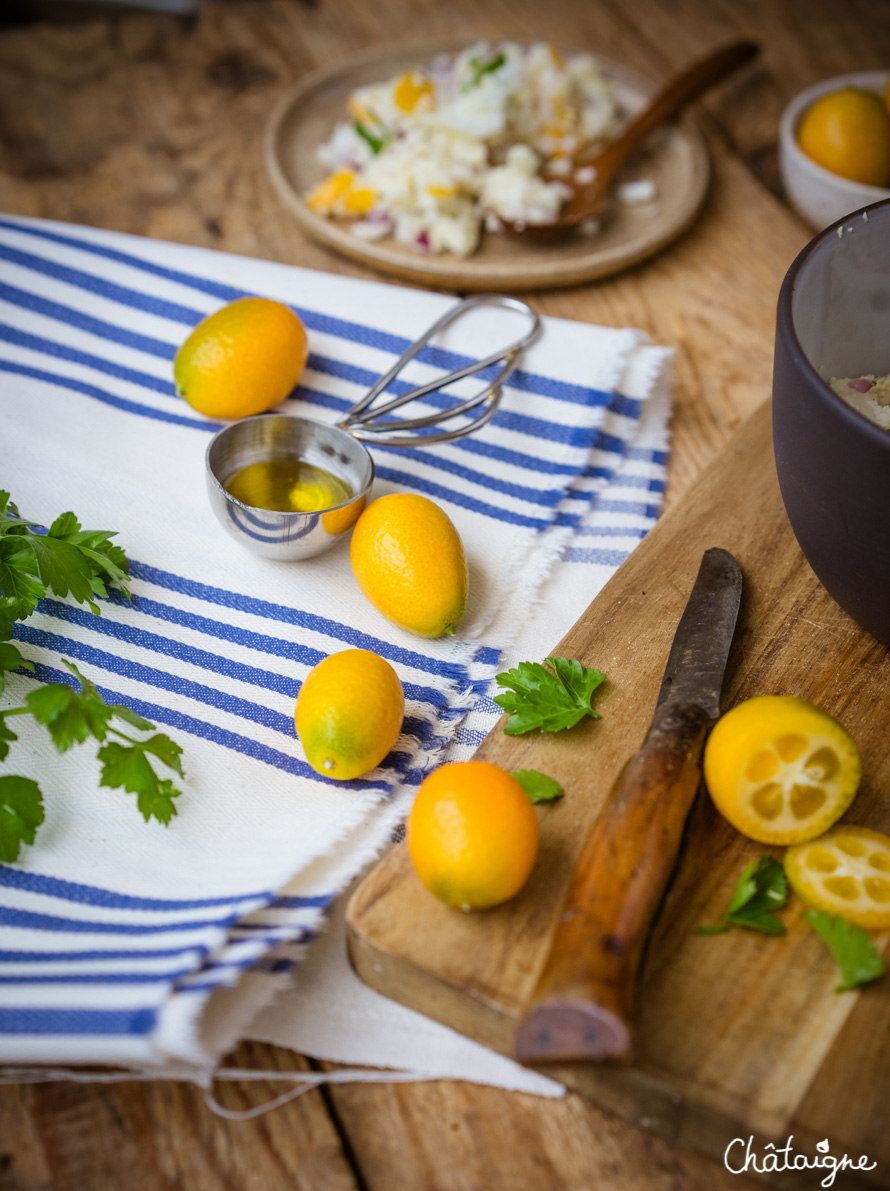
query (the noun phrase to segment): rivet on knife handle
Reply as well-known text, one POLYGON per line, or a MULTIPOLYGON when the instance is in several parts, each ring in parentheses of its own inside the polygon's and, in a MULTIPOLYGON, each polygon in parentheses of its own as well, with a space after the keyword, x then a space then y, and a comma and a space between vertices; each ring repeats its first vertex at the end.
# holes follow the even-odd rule
POLYGON ((632 1012, 637 974, 646 938, 679 854, 684 827, 700 781, 700 758, 706 733, 719 712, 719 694, 737 616, 741 591, 741 572, 735 559, 724 550, 706 550, 699 573, 676 633, 652 723, 642 747, 618 777, 576 867, 544 970, 516 1039, 516 1056, 525 1063, 628 1060, 633 1050, 632 1012))

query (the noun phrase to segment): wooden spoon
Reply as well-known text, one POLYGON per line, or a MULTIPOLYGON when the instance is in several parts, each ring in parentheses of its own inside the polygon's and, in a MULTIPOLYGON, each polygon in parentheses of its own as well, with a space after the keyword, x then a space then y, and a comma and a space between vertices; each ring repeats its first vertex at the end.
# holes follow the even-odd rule
POLYGON ((548 223, 527 223, 501 220, 507 232, 526 237, 566 234, 589 219, 596 218, 604 211, 615 174, 653 130, 666 123, 707 90, 756 57, 760 48, 755 42, 740 41, 725 47, 698 61, 667 84, 644 111, 634 118, 621 135, 596 154, 583 152, 574 160, 575 174, 574 178, 558 179, 573 189, 573 195, 566 199, 555 221, 548 223), (577 180, 579 171, 586 181, 577 180), (594 172, 592 177, 586 175, 591 168, 594 172))

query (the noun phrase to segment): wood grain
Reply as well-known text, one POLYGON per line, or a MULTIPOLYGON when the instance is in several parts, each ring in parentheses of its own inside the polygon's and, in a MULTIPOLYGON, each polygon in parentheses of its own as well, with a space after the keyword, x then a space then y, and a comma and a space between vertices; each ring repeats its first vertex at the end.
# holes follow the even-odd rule
MULTIPOLYGON (((634 0, 547 0, 317 0, 236 0, 205 5, 195 19, 143 14, 59 27, 46 24, 0 31, 0 210, 67 220, 359 276, 372 275, 302 238, 264 176, 261 131, 276 99, 309 71, 353 51, 407 37, 497 36, 548 40, 601 53, 658 84, 702 52, 735 37, 754 37, 764 45, 759 68, 708 97, 698 108, 716 170, 704 217, 671 251, 613 280, 534 299, 542 312, 617 326, 637 326, 675 349, 673 440, 667 503, 673 505, 734 429, 769 393, 775 298, 780 279, 810 233, 775 195, 775 139, 781 108, 802 87, 845 70, 885 67, 890 59, 890 7, 882 0, 810 0, 803 12, 798 0, 634 0)), ((198 1092, 172 1084, 72 1089, 83 1115, 70 1130, 70 1099, 49 1087, 0 1087, 0 1189, 7 1191, 125 1191, 138 1186, 212 1191, 261 1184, 266 1191, 293 1186, 307 1170, 318 1186, 355 1185, 375 1191, 509 1191, 587 1191, 592 1185, 615 1191, 740 1191, 751 1182, 593 1108, 576 1096, 557 1104, 454 1083, 391 1087, 338 1087, 301 1098, 264 1123, 219 1122, 206 1110, 198 1092), (119 1121, 125 1121, 135 1141, 113 1162, 119 1121), (313 1133, 301 1116, 310 1109, 319 1113, 313 1133)), ((856 1079, 844 1073, 838 1105, 800 1103, 812 1124, 845 1115, 866 1118, 875 1139, 886 1129, 884 1107, 860 1104, 856 1079)), ((840 1031, 853 1042, 883 1030, 880 1003, 864 1000, 840 1031)), ((846 629, 840 614, 821 607, 810 628, 816 640, 830 643, 846 629)), ((294 1061, 264 1046, 238 1051, 237 1061, 258 1066, 294 1061)), ((824 1063, 841 1081, 842 1059, 835 1053, 824 1063)))
MULTIPOLYGON (((321 1092, 312 1090, 291 1103, 285 1112, 273 1113, 254 1120, 234 1123, 219 1119, 205 1105, 202 1091, 186 1083, 124 1083, 102 1087, 68 1083, 0 1089, 0 1186, 6 1191, 112 1191, 137 1188, 141 1191, 171 1191, 184 1187, 206 1191, 265 1191, 284 1186, 300 1191, 360 1191, 321 1092)), ((247 1043, 240 1046, 233 1060, 243 1066, 285 1070, 308 1069, 308 1062, 283 1049, 247 1043)), ((260 1082, 216 1088, 225 1107, 242 1110, 265 1102, 282 1093, 282 1083, 260 1082)))
MULTIPOLYGON (((572 871, 618 771, 645 735, 673 634, 703 550, 715 544, 731 551, 743 566, 745 592, 727 675, 726 706, 756 693, 793 693, 830 710, 853 733, 863 754, 864 778, 849 820, 887 831, 890 811, 881 793, 890 779, 890 758, 885 745, 890 719, 882 693, 890 677, 890 653, 838 610, 806 564, 785 518, 772 459, 769 410, 765 404, 735 435, 678 506, 663 518, 554 651, 607 671, 608 685, 597 705, 604 718, 563 734, 508 737, 496 726, 476 755, 510 769, 535 768, 556 778, 566 791, 566 799, 541 811, 541 855, 532 879, 516 900, 486 914, 459 915, 434 900, 418 882, 402 845, 355 892, 348 915, 350 953, 363 979, 382 992, 510 1055, 517 1028, 540 978, 572 871)), ((592 1064, 545 1068, 604 1106, 719 1158, 732 1138, 752 1133, 780 1142, 793 1132, 802 1146, 829 1137, 835 1152, 866 1153, 879 1165, 871 1177, 879 1186, 890 1186, 890 1135, 878 1136, 873 1122, 890 1095, 890 1037, 875 1022, 890 1017, 888 983, 838 997, 835 962, 792 906, 783 939, 736 931, 704 938, 696 926, 719 921, 742 869, 766 850, 733 831, 704 796, 693 815, 679 873, 657 923, 640 988, 637 1059, 631 1068, 592 1064), (837 1092, 856 1080, 855 1111, 837 1092)))

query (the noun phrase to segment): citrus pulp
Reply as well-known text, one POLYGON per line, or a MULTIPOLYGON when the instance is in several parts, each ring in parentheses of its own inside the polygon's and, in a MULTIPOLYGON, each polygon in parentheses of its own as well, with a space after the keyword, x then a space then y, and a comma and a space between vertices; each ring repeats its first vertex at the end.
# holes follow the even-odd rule
POLYGON ((826 712, 801 699, 790 696, 760 696, 737 705, 719 720, 706 743, 704 758, 705 783, 718 810, 738 830, 750 838, 769 844, 794 844, 815 838, 829 828, 850 805, 859 785, 861 766, 857 746, 843 727, 826 712))
POLYGON ((790 848, 785 857, 786 872, 791 885, 801 898, 817 908, 837 914, 868 929, 887 929, 890 925, 890 836, 863 827, 841 826, 813 841, 790 848))

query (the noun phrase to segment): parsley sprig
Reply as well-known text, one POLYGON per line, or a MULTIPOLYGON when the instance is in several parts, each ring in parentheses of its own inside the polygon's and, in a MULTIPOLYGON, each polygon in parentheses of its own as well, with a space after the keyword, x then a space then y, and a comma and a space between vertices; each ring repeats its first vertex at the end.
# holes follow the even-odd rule
POLYGON ((718 924, 698 927, 700 934, 713 934, 727 932, 733 925, 777 935, 786 934, 786 927, 774 914, 787 903, 788 893, 787 879, 782 865, 770 856, 764 854, 756 865, 751 861, 743 871, 728 907, 718 924))
POLYGON ((8 492, 0 490, 0 692, 5 686, 5 673, 26 664, 17 647, 10 643, 13 622, 25 619, 35 610, 39 601, 51 593, 61 598, 71 595, 78 603, 86 603, 95 614, 101 612, 95 598, 108 596, 108 585, 115 584, 129 600, 130 596, 126 583, 129 572, 128 560, 123 550, 111 542, 115 532, 83 530, 73 512, 64 512, 42 534, 34 531, 44 528, 21 517, 8 492))
POLYGON ((504 733, 517 736, 536 729, 549 732, 571 728, 586 716, 596 719, 601 718, 591 707, 592 694, 604 682, 604 675, 598 670, 582 666, 578 660, 550 656, 544 663, 520 662, 516 667, 496 676, 497 685, 508 689, 494 698, 494 702, 510 715, 504 733))
POLYGON ((842 980, 835 991, 839 992, 855 988, 878 979, 884 974, 884 962, 874 943, 862 927, 847 921, 839 915, 833 916, 825 911, 811 910, 800 914, 830 949, 840 968, 842 980))
MULTIPOLYGON (((146 822, 153 817, 166 825, 177 812, 174 800, 181 793, 169 778, 159 777, 150 757, 182 777, 181 747, 155 729, 155 725, 121 704, 106 704, 96 686, 69 661, 61 659, 79 685, 79 690, 65 682, 44 684, 29 692, 21 706, 0 709, 0 760, 4 760, 17 737, 8 720, 26 714, 47 729, 59 754, 92 738, 101 745, 96 754, 102 764, 100 785, 136 794, 138 808, 146 822), (138 737, 124 731, 111 721, 119 721, 140 733, 138 737)), ((11 641, 14 622, 26 619, 49 592, 61 598, 70 596, 100 615, 96 597, 105 597, 112 583, 128 598, 129 561, 121 548, 111 543, 114 532, 84 530, 73 513, 65 512, 46 529, 21 517, 8 492, 0 491, 0 692, 4 689, 6 671, 35 668, 11 641)), ((0 777, 0 861, 11 862, 18 857, 22 844, 33 844, 37 827, 45 820, 40 787, 30 778, 11 774, 0 777)))

